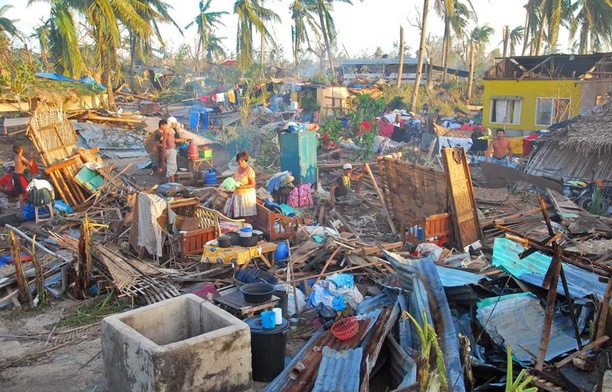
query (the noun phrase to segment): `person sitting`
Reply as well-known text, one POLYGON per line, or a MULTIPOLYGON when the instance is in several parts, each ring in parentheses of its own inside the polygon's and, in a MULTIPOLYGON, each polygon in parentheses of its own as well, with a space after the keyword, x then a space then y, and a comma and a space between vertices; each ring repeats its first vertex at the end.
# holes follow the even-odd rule
POLYGON ((241 183, 234 189, 233 204, 233 212, 235 218, 247 218, 256 215, 256 188, 255 172, 253 168, 248 165, 249 155, 247 151, 241 151, 236 156, 236 161, 239 166, 236 170, 233 175, 234 180, 241 183))
POLYGON ((364 177, 363 173, 354 177, 351 163, 347 163, 342 166, 344 171, 343 175, 337 178, 332 185, 330 190, 331 202, 330 204, 332 208, 335 207, 336 202, 350 194, 353 194, 352 190, 350 189, 352 181, 356 181, 364 177))
POLYGON ((7 172, 4 176, 0 177, 0 192, 2 192, 9 196, 15 196, 14 189, 14 182, 13 178, 14 168, 12 165, 7 171, 7 172))

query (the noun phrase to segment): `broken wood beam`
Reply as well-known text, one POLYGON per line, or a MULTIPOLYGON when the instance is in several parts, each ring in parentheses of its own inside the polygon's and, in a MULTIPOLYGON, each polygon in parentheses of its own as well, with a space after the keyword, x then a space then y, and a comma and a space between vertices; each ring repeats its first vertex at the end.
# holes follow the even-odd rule
POLYGON ((601 302, 601 308, 599 312, 597 325, 596 336, 595 334, 596 339, 597 339, 603 336, 605 327, 607 322, 609 309, 610 305, 610 300, 612 296, 612 277, 609 277, 604 296, 601 302))
MULTIPOLYGON (((535 368, 540 371, 543 370, 550 337, 555 309, 555 302, 557 294, 557 289, 560 272, 562 264, 562 248, 557 244, 553 244, 554 252, 553 258, 550 265, 549 270, 546 275, 551 277, 547 297, 544 322, 540 339, 538 356, 537 356, 535 368)), ((565 294, 569 296, 569 292, 565 294)))
POLYGON ((571 354, 567 357, 555 364, 555 367, 560 368, 564 366, 569 363, 582 354, 588 351, 598 347, 606 343, 611 338, 604 335, 600 337, 584 346, 581 350, 579 350, 571 354))
POLYGON ((20 230, 8 224, 4 226, 9 229, 16 234, 25 239, 36 246, 39 249, 46 253, 63 260, 64 261, 71 264, 71 260, 61 255, 50 250, 36 241, 35 241, 20 230))
POLYGON ((401 242, 387 243, 376 246, 369 246, 357 248, 343 252, 348 255, 353 254, 358 254, 362 256, 366 256, 378 254, 382 253, 381 248, 385 250, 391 250, 403 247, 403 242, 399 241, 401 242))
POLYGON ((20 301, 28 301, 31 307, 32 305, 31 291, 30 293, 28 282, 23 269, 23 265, 21 259, 21 250, 20 241, 11 230, 9 233, 11 245, 11 251, 13 259, 13 264, 15 268, 15 273, 17 282, 18 292, 18 297, 20 301))
POLYGON ((364 167, 370 178, 372 182, 378 196, 382 204, 383 211, 387 219, 389 225, 393 234, 397 234, 397 231, 393 221, 393 219, 386 205, 386 201, 384 196, 381 191, 372 172, 368 163, 364 163, 364 167))
POLYGON ((294 284, 306 280, 323 277, 329 276, 338 273, 342 273, 360 269, 369 267, 373 267, 388 263, 389 262, 383 261, 372 263, 365 265, 361 265, 352 267, 348 267, 341 270, 334 271, 323 274, 319 274, 312 276, 307 276, 290 281, 289 283, 294 284))

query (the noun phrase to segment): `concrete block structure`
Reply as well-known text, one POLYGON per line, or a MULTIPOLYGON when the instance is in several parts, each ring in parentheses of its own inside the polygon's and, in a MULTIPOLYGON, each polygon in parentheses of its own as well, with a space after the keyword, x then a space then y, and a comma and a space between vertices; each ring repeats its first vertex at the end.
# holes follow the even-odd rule
POLYGON ((116 392, 131 391, 202 391, 217 392, 251 390, 252 382, 250 329, 247 324, 195 295, 189 294, 131 311, 105 318, 102 324, 102 349, 108 390, 116 392))

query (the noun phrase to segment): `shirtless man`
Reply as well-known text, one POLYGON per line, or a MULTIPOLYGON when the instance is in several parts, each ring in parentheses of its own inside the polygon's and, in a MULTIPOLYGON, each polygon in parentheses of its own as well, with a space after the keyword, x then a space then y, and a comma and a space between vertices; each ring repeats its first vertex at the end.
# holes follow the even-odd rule
POLYGON ((14 166, 15 168, 13 173, 14 191, 18 195, 21 208, 24 206, 26 199, 26 192, 24 182, 27 183, 23 174, 26 167, 30 167, 33 161, 26 159, 23 155, 24 150, 23 145, 17 144, 13 146, 13 152, 15 153, 14 166))
POLYGON ((175 137, 174 131, 166 121, 165 125, 163 122, 160 126, 164 133, 162 142, 163 144, 163 156, 166 161, 166 174, 167 182, 175 182, 175 175, 178 169, 177 160, 177 153, 175 137))
POLYGON ((488 148, 486 153, 485 162, 488 162, 489 158, 491 158, 491 162, 499 165, 509 167, 509 161, 512 156, 512 152, 510 140, 505 137, 505 131, 500 128, 496 130, 496 138, 492 140, 488 148))

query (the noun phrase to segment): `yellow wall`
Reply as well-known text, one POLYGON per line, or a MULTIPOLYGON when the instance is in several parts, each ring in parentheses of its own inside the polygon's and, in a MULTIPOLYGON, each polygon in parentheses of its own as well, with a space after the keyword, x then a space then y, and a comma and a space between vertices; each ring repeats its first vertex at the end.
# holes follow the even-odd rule
POLYGON ((536 131, 542 129, 546 129, 548 126, 540 126, 536 125, 536 101, 538 97, 559 98, 571 98, 569 119, 579 114, 580 99, 582 86, 574 80, 525 80, 521 81, 511 80, 484 80, 483 109, 483 126, 493 128, 504 128, 508 130, 536 131), (520 124, 510 124, 490 123, 491 105, 491 97, 514 96, 522 97, 521 103, 520 124))

